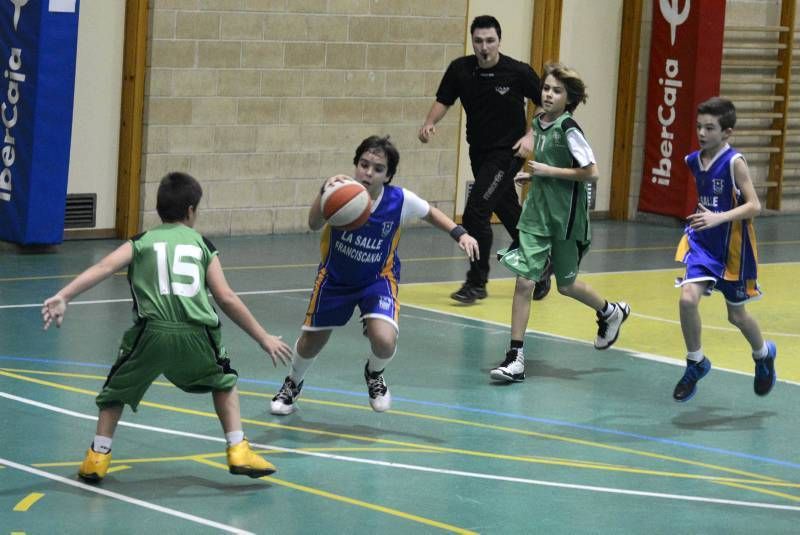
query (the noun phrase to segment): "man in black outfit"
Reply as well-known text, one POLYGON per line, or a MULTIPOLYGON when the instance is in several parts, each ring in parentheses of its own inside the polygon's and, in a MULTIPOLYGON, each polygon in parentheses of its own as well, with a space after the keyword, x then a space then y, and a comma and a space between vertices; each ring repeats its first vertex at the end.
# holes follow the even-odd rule
MULTIPOLYGON (((539 77, 529 65, 499 53, 501 30, 498 20, 489 15, 475 17, 470 27, 474 54, 456 59, 448 67, 442 79, 433 104, 418 134, 421 143, 427 143, 435 131, 435 126, 445 115, 456 99, 460 99, 467 117, 466 132, 472 171, 475 180, 468 197, 463 217, 463 226, 479 243, 479 259, 471 261, 465 284, 450 296, 461 303, 472 303, 487 296, 486 292, 492 243, 491 216, 495 212, 512 239, 511 250, 518 245, 518 232, 516 228, 521 210, 513 179, 533 149, 533 134, 526 120, 525 97, 540 105, 541 90, 539 77)), ((542 280, 536 283, 533 299, 542 299, 550 290, 550 276, 547 272, 542 280)))

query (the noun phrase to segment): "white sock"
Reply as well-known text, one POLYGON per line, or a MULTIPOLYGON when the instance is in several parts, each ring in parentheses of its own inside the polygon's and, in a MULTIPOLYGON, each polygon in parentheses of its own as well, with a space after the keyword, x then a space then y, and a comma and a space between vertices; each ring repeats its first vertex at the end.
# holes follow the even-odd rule
POLYGON ((756 359, 762 359, 766 357, 768 353, 768 348, 766 342, 764 342, 762 347, 760 350, 754 351, 752 353, 753 358, 756 359))
POLYGON ((687 360, 694 362, 700 362, 702 361, 704 357, 704 353, 703 352, 702 347, 697 350, 698 351, 693 351, 687 352, 687 360))
POLYGON ((297 347, 298 339, 295 343, 292 358, 291 370, 290 371, 289 376, 296 385, 299 385, 302 381, 307 371, 314 362, 315 358, 304 358, 298 354, 297 347))
POLYGON ((379 358, 372 354, 369 355, 367 368, 368 372, 372 373, 377 372, 381 372, 388 366, 389 362, 393 359, 396 353, 397 349, 395 346, 395 351, 387 358, 379 358))
POLYGON ((234 446, 240 443, 244 440, 244 433, 242 429, 237 431, 233 431, 225 434, 226 441, 228 446, 234 446))
POLYGON ((92 446, 93 451, 103 454, 108 454, 111 450, 112 442, 112 438, 99 435, 95 435, 92 446))

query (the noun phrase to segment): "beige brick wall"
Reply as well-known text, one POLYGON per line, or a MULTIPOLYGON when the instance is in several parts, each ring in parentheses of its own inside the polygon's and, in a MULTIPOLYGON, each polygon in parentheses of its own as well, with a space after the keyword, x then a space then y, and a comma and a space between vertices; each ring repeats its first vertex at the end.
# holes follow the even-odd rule
POLYGON ((463 53, 468 0, 150 0, 150 33, 145 100, 142 211, 144 229, 156 223, 155 194, 158 180, 169 170, 187 170, 201 181, 205 192, 197 229, 212 236, 306 231, 307 210, 323 178, 340 172, 352 173, 352 154, 359 141, 370 134, 390 134, 402 153, 396 183, 409 187, 452 216, 460 113, 449 113, 442 123, 435 143, 423 145, 416 140, 416 132, 433 100, 440 77, 449 62, 463 53))

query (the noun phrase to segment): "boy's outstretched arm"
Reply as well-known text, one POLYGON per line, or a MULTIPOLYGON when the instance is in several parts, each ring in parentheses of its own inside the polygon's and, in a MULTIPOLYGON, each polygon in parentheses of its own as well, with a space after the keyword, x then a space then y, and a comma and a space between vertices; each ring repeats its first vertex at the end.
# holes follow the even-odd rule
POLYGON ((269 354, 275 367, 279 361, 285 365, 291 362, 292 349, 278 336, 274 336, 267 333, 254 317, 247 307, 235 292, 229 286, 224 275, 219 257, 215 256, 207 269, 206 278, 207 285, 216 301, 225 314, 229 317, 252 338, 269 354))
POLYGON ((734 162, 734 181, 742 193, 745 202, 739 206, 725 212, 713 212, 701 204, 698 204, 698 211, 688 216, 687 221, 694 230, 702 230, 712 228, 726 222, 742 219, 749 219, 758 215, 761 210, 760 202, 753 186, 748 167, 743 158, 737 158, 734 162))
POLYGON ((56 294, 45 301, 41 313, 46 331, 54 320, 57 327, 61 326, 66 310, 67 304, 75 297, 106 279, 130 263, 133 256, 133 245, 128 241, 76 277, 56 294))
POLYGON ((428 214, 421 219, 447 232, 457 240, 459 246, 466 254, 471 261, 479 260, 479 249, 477 241, 472 237, 459 225, 458 225, 442 212, 434 206, 430 206, 428 214))

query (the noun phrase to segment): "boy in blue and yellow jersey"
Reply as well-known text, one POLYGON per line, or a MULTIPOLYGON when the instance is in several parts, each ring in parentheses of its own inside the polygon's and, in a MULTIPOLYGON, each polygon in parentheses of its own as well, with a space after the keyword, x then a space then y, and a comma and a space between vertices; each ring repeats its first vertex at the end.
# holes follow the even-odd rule
MULTIPOLYGON (((285 415, 294 412, 306 372, 329 339, 333 328, 343 326, 348 322, 356 306, 360 309, 364 333, 371 343, 371 351, 364 369, 371 407, 378 412, 389 410, 391 403, 391 396, 382 374, 396 352, 399 314, 398 287, 400 276, 400 262, 397 252, 402 224, 419 218, 449 233, 472 261, 478 257, 478 244, 465 230, 440 211, 407 189, 390 185, 398 167, 399 153, 388 137, 371 136, 363 141, 356 150, 354 159, 355 169, 354 179, 367 189, 372 201, 372 211, 368 221, 360 228, 351 231, 337 230, 325 225, 321 242, 321 259, 301 335, 296 342, 291 371, 271 403, 271 414, 285 415)), ((353 179, 344 175, 337 175, 326 180, 309 211, 309 228, 316 231, 326 224, 320 206, 322 192, 336 182, 353 179)))
POLYGON ((531 172, 519 173, 516 178, 517 182, 532 182, 518 224, 519 248, 500 251, 502 264, 517 275, 513 300, 510 345, 504 361, 490 372, 491 379, 508 382, 519 382, 525 380, 524 339, 531 311, 531 298, 535 282, 541 279, 550 257, 559 293, 577 300, 595 311, 598 327, 594 345, 597 350, 609 349, 616 341, 622 326, 630 314, 630 306, 623 301, 609 302, 578 277, 579 265, 589 247, 591 239, 589 219, 587 185, 598 179, 598 171, 593 152, 577 122, 572 118, 572 112, 587 99, 586 87, 577 72, 559 63, 546 64, 541 90, 542 113, 534 117, 535 159, 527 163, 531 172))
POLYGON ((110 465, 112 438, 126 403, 135 411, 149 386, 161 374, 179 388, 190 393, 212 393, 213 402, 227 440, 227 459, 230 473, 256 478, 275 472, 275 467, 252 451, 242 431, 236 373, 232 368, 221 339, 220 321, 208 298, 207 289, 225 313, 261 346, 275 364, 289 361, 292 349, 277 337, 266 332, 226 282, 216 247, 194 229, 202 189, 197 180, 187 174, 175 172, 163 177, 157 192, 157 210, 163 224, 132 238, 76 278, 56 294, 45 301, 42 311, 45 330, 54 322, 60 327, 70 300, 126 267, 134 305, 134 324, 123 336, 117 359, 96 399, 99 410, 96 435, 79 470, 79 476, 86 481, 98 482, 105 476, 110 465))
POLYGON ((696 383, 710 371, 711 363, 704 355, 701 344, 701 320, 698 308, 701 297, 717 290, 725 296, 729 321, 740 330, 751 346, 755 367, 754 390, 757 395, 766 396, 777 381, 774 366, 777 351, 774 343, 763 339, 758 323, 745 309, 745 304, 762 297, 757 282, 757 250, 752 218, 760 212, 760 203, 754 189, 744 157, 727 144, 736 122, 736 109, 730 100, 716 97, 699 104, 697 112, 697 133, 701 149, 686 156, 685 160, 695 179, 699 202, 697 211, 689 216, 685 232, 674 258, 687 265, 685 275, 675 284, 681 288, 680 305, 680 320, 687 352, 687 365, 685 373, 675 387, 673 396, 676 401, 687 401, 696 393, 696 383))

